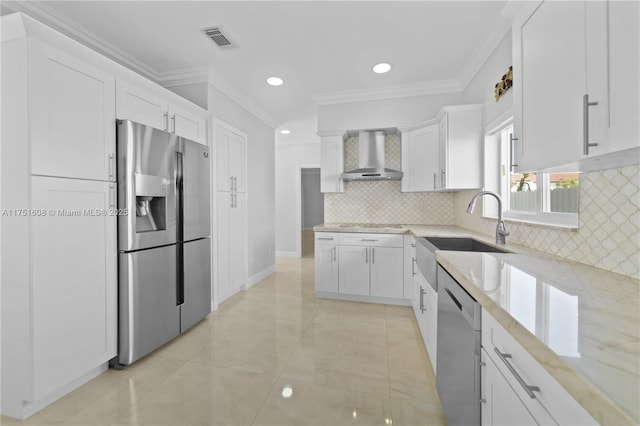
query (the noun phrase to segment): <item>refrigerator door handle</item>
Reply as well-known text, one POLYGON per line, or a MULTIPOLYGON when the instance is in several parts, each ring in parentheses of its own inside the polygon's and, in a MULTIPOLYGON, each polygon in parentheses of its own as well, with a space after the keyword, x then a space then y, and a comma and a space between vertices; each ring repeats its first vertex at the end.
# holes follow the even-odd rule
POLYGON ((176 152, 176 217, 178 226, 177 227, 177 241, 183 241, 183 209, 184 205, 183 178, 183 152, 176 152))

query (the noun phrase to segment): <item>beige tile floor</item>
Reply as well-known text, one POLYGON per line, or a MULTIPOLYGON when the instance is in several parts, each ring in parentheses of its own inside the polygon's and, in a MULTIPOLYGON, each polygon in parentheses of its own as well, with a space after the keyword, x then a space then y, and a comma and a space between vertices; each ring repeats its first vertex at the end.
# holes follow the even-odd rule
POLYGON ((313 286, 313 236, 305 235, 303 259, 277 259, 277 272, 248 290, 222 303, 218 310, 188 332, 125 370, 110 370, 22 422, 2 417, 1 425, 339 425, 436 425, 445 423, 435 387, 435 381, 424 346, 410 308, 319 299, 315 297, 313 286))

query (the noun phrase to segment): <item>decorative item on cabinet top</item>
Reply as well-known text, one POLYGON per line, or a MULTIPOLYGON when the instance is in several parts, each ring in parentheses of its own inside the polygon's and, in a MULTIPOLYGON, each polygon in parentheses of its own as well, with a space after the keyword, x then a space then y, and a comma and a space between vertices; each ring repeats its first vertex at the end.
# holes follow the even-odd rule
POLYGON ((500 97, 506 93, 513 85, 513 66, 509 66, 507 73, 503 75, 500 81, 495 84, 495 95, 496 103, 500 98, 500 97))

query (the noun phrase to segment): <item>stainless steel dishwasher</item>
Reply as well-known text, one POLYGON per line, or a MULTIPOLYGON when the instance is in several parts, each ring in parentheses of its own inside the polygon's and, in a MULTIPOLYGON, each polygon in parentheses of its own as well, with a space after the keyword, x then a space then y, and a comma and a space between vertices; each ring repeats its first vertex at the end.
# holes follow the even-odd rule
POLYGON ((437 351, 437 389, 449 425, 455 426, 480 425, 481 420, 480 403, 481 310, 480 305, 438 264, 437 271, 438 294, 437 351))

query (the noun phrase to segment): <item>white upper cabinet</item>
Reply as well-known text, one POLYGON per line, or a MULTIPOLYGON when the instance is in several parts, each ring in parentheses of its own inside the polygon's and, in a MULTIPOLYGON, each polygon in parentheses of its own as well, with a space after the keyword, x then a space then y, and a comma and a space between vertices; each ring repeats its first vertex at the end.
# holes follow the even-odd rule
POLYGON ((640 74, 638 40, 640 36, 640 5, 636 2, 604 1, 587 1, 567 2, 545 1, 527 8, 514 22, 513 32, 515 131, 517 139, 517 171, 528 171, 594 168, 595 163, 588 159, 640 146, 640 119, 639 96, 630 95, 640 93, 640 74))
POLYGON ((343 135, 335 135, 331 136, 321 136, 321 192, 328 193, 344 192, 344 184, 340 176, 344 171, 344 139, 343 135))
POLYGON ((403 130, 401 136, 401 144, 402 170, 404 174, 402 180, 402 192, 411 192, 432 191, 437 189, 437 181, 440 171, 438 123, 426 123, 421 126, 415 126, 411 129, 403 130))
POLYGON ((461 106, 451 106, 443 108, 438 115, 439 123, 439 171, 436 180, 437 190, 454 190, 478 188, 482 187, 482 105, 463 105, 461 106))
POLYGON ((117 80, 116 108, 117 119, 130 120, 136 122, 166 131, 169 131, 168 110, 168 102, 160 97, 143 90, 136 86, 122 80, 117 80))
POLYGON ((31 143, 31 174, 99 180, 115 180, 115 106, 114 77, 58 50, 32 39, 29 43, 29 99, 31 143))
POLYGON ((178 105, 178 99, 170 101, 161 87, 152 88, 150 83, 143 88, 136 84, 132 84, 126 81, 118 79, 116 85, 116 116, 120 119, 126 119, 150 126, 205 144, 207 143, 206 134, 206 115, 195 106, 190 108, 185 105, 178 105))

